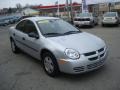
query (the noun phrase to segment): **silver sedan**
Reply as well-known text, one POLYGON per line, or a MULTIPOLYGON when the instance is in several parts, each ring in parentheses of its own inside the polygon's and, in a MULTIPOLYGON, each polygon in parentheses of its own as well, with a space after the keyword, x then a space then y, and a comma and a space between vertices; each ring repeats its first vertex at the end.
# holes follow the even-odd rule
POLYGON ((32 18, 27 18, 21 21, 15 26, 10 28, 9 32, 10 34, 11 47, 13 52, 16 53, 20 52, 20 50, 24 51, 25 52, 33 57, 42 61, 43 67, 45 71, 48 75, 53 77, 57 75, 58 75, 59 72, 63 72, 71 74, 78 74, 94 70, 99 68, 104 65, 107 55, 107 47, 104 41, 96 36, 93 35, 85 32, 83 32, 77 29, 73 26, 66 22, 58 18, 50 17, 30 17, 32 18))
POLYGON ((111 24, 115 25, 114 24, 118 26, 119 26, 120 20, 119 16, 117 12, 106 12, 103 16, 102 22, 102 26, 104 26, 108 24, 113 25, 111 24))

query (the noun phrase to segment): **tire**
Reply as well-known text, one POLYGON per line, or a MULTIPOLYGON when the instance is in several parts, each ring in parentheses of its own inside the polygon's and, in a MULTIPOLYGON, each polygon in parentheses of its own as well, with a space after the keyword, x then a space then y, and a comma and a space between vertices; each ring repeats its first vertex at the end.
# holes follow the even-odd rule
POLYGON ((95 24, 94 21, 91 25, 92 29, 95 25, 95 24))
POLYGON ((97 27, 98 23, 97 21, 95 25, 96 25, 97 27))
POLYGON ((118 28, 119 24, 119 23, 117 23, 116 25, 118 28))
POLYGON ((53 54, 49 53, 50 52, 45 52, 42 56, 43 58, 42 59, 43 67, 45 71, 49 76, 53 77, 58 76, 59 72, 58 64, 56 59, 53 54))
POLYGON ((102 23, 102 27, 105 27, 105 24, 102 23))
POLYGON ((75 27, 79 27, 79 25, 75 25, 75 27))
POLYGON ((17 47, 14 41, 15 40, 11 40, 11 48, 12 52, 16 54, 20 52, 19 48, 17 47))

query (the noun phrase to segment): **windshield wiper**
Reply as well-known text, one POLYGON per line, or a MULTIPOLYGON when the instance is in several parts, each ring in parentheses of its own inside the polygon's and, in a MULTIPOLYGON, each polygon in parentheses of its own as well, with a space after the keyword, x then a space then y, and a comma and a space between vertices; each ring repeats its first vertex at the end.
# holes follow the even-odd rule
POLYGON ((58 36, 63 34, 57 33, 47 33, 43 35, 54 36, 58 36))
POLYGON ((80 33, 80 31, 69 31, 67 32, 63 33, 65 34, 73 34, 80 33))

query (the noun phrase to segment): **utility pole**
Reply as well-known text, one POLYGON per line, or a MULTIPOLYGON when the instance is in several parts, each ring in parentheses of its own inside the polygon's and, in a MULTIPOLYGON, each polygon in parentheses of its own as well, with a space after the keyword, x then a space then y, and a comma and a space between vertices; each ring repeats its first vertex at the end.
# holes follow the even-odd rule
POLYGON ((109 13, 111 10, 111 3, 108 3, 109 13))
POLYGON ((58 1, 58 13, 57 11, 58 15, 58 17, 60 16, 59 13, 60 15, 59 11, 60 13, 59 6, 59 0, 58 1))
POLYGON ((71 16, 71 22, 73 25, 73 9, 72 4, 72 0, 70 0, 70 4, 71 16))
POLYGON ((69 19, 69 4, 68 0, 66 0, 66 7, 68 19, 69 19))

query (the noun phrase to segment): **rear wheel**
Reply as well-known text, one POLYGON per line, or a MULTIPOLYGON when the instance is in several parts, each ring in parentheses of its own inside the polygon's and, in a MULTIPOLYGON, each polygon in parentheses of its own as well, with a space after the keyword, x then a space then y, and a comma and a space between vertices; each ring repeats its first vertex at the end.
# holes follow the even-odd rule
POLYGON ((45 71, 49 76, 54 77, 58 75, 59 71, 59 70, 56 58, 55 58, 51 53, 48 52, 44 53, 42 57, 43 57, 43 67, 45 71))
POLYGON ((15 40, 11 40, 11 48, 13 53, 19 53, 20 50, 19 49, 16 45, 14 41, 15 40))

